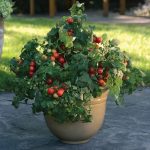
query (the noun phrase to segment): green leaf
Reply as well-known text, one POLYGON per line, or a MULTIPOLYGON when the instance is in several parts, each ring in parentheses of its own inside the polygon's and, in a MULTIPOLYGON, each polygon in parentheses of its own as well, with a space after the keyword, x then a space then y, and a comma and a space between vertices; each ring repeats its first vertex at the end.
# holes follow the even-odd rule
POLYGON ((106 42, 108 38, 107 35, 108 34, 103 34, 102 37, 103 41, 106 42))
POLYGON ((78 86, 83 88, 84 87, 88 87, 91 91, 95 88, 94 87, 93 83, 88 73, 87 72, 83 72, 80 77, 77 78, 76 83, 78 86))
POLYGON ((52 28, 50 32, 49 31, 49 35, 53 36, 57 34, 59 29, 57 28, 52 28))
POLYGON ((78 1, 74 4, 73 5, 70 9, 70 11, 72 16, 75 15, 79 15, 79 16, 83 14, 84 10, 84 3, 79 3, 78 1))
POLYGON ((67 34, 67 30, 65 28, 64 30, 62 26, 59 30, 59 37, 60 41, 64 43, 65 45, 65 47, 69 48, 73 47, 73 42, 75 39, 76 38, 72 36, 68 36, 67 34))
POLYGON ((107 86, 110 90, 110 93, 113 97, 114 95, 115 100, 117 104, 121 104, 121 103, 120 99, 121 101, 120 96, 120 92, 123 82, 121 78, 115 76, 114 78, 109 78, 107 82, 107 86))

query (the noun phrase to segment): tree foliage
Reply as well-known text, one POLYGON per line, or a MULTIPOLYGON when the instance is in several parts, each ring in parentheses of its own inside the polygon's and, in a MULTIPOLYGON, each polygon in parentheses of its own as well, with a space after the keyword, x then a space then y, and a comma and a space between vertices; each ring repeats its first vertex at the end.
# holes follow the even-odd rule
POLYGON ((13 8, 14 4, 11 0, 0 0, 0 16, 1 18, 5 18, 9 17, 12 12, 13 12, 13 8))

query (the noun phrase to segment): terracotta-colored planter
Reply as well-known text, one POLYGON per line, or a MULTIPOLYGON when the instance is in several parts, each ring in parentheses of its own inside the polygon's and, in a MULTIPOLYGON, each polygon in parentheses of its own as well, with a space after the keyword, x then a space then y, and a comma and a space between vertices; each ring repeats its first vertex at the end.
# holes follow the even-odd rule
POLYGON ((108 90, 106 91, 104 91, 102 95, 99 97, 92 100, 91 101, 88 105, 90 105, 92 110, 91 111, 92 117, 92 122, 88 123, 84 123, 80 121, 73 123, 65 123, 61 124, 56 122, 51 116, 45 116, 45 118, 47 125, 51 132, 63 142, 65 143, 74 144, 84 143, 88 142, 91 137, 96 134, 101 127, 102 126, 105 114, 106 106, 106 102, 108 94, 108 90))
POLYGON ((0 18, 0 59, 1 57, 2 51, 4 38, 4 23, 2 18, 0 18))

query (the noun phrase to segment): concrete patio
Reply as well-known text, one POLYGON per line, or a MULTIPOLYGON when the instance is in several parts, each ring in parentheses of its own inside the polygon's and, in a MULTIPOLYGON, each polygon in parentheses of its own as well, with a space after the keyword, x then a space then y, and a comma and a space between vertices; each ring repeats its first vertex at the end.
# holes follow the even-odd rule
POLYGON ((142 90, 139 89, 131 95, 125 97, 126 100, 124 106, 116 106, 114 102, 109 98, 107 106, 107 111, 104 124, 102 129, 96 136, 91 139, 89 143, 78 145, 70 145, 64 144, 60 142, 51 134, 47 128, 42 114, 33 115, 31 111, 31 105, 27 105, 21 104, 20 108, 16 109, 11 106, 11 102, 14 95, 10 93, 0 93, 0 150, 71 150, 69 149, 76 150, 150 150, 150 88, 146 88, 142 90))

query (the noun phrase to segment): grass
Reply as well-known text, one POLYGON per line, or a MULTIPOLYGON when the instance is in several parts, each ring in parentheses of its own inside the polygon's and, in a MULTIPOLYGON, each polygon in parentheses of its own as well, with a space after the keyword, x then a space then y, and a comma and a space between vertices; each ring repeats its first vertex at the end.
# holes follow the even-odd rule
MULTIPOLYGON (((54 26, 56 22, 56 20, 43 18, 21 18, 13 17, 5 22, 5 43, 4 45, 2 59, 0 63, 0 90, 10 91, 13 87, 11 80, 12 81, 14 77, 12 73, 10 72, 9 67, 9 62, 12 57, 18 57, 20 53, 21 49, 26 42, 31 39, 37 37, 41 40, 46 34, 50 29, 50 28, 54 26)), ((133 60, 133 65, 139 68, 144 71, 146 75, 145 80, 146 85, 150 85, 150 45, 149 47, 150 41, 150 25, 123 25, 113 24, 91 23, 87 23, 87 25, 95 25, 96 27, 96 31, 95 29, 96 34, 100 35, 104 33, 107 33, 110 38, 115 38, 120 40, 120 45, 121 49, 126 51, 129 53, 133 60)))

